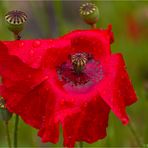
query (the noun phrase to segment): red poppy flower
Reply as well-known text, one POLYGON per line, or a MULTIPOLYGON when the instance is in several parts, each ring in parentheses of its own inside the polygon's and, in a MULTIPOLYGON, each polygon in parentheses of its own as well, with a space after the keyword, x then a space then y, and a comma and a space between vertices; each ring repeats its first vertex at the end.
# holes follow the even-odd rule
POLYGON ((111 54, 110 47, 110 43, 113 42, 113 36, 110 27, 106 30, 97 29, 95 30, 82 30, 74 31, 60 38, 52 40, 33 40, 11 41, 0 42, 0 74, 2 77, 2 83, 0 89, 0 93, 5 99, 7 108, 12 112, 19 114, 25 122, 38 129, 40 129, 38 135, 42 137, 42 142, 49 142, 57 143, 59 136, 59 125, 62 125, 64 140, 64 146, 73 147, 76 141, 84 141, 91 143, 103 138, 106 136, 106 130, 108 123, 108 116, 111 109, 115 114, 124 124, 128 124, 128 117, 125 110, 126 106, 130 105, 136 101, 136 96, 126 71, 124 61, 121 54, 111 54))

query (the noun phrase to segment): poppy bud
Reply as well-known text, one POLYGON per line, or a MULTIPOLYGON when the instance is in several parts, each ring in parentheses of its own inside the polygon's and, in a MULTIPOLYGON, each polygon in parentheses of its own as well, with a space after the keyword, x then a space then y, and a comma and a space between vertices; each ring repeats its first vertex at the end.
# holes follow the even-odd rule
POLYGON ((97 23, 99 15, 99 11, 95 4, 91 3, 85 3, 87 4, 82 4, 82 6, 80 8, 80 14, 83 19, 87 24, 92 25, 97 23))
POLYGON ((7 22, 7 26, 9 30, 13 32, 16 36, 17 35, 23 30, 24 26, 24 24, 27 20, 27 16, 24 12, 16 10, 15 10, 8 12, 5 16, 5 21, 7 22))
POLYGON ((7 109, 5 105, 5 102, 3 98, 1 96, 0 99, 0 120, 5 121, 11 120, 9 119, 12 117, 12 113, 10 113, 7 109))

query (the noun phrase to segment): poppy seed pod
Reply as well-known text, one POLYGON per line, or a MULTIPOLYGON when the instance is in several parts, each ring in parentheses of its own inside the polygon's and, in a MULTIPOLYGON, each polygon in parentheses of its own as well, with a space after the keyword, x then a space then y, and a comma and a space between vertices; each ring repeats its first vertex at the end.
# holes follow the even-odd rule
POLYGON ((87 4, 82 4, 82 6, 80 8, 80 14, 83 19, 87 24, 92 25, 97 23, 99 16, 99 11, 95 4, 89 3, 85 3, 87 4))
POLYGON ((18 34, 23 30, 24 26, 24 24, 27 20, 27 16, 24 12, 16 10, 15 10, 8 12, 5 16, 5 20, 7 24, 8 29, 13 32, 13 33, 17 35, 18 34))

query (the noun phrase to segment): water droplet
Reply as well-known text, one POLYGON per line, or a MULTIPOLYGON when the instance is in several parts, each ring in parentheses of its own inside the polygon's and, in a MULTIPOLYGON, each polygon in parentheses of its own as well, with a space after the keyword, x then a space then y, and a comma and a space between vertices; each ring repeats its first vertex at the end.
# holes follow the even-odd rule
POLYGON ((72 139, 72 136, 68 136, 68 139, 72 139))
POLYGON ((128 124, 129 119, 126 117, 125 116, 122 120, 122 122, 124 125, 128 124))
POLYGON ((44 79, 48 79, 49 77, 50 76, 45 76, 44 79))
POLYGON ((65 104, 65 100, 63 98, 61 101, 61 105, 64 105, 65 104))
POLYGON ((84 107, 87 107, 88 104, 86 103, 84 103, 84 107))
POLYGON ((33 42, 33 47, 35 47, 35 48, 40 46, 41 44, 41 42, 37 40, 33 42))
POLYGON ((19 43, 19 47, 23 47, 24 46, 24 42, 20 41, 19 43))
POLYGON ((46 88, 46 91, 49 91, 49 88, 46 88))
POLYGON ((30 75, 29 73, 28 78, 31 78, 31 74, 30 75))
POLYGON ((33 54, 34 52, 35 51, 31 49, 30 52, 30 54, 33 54))

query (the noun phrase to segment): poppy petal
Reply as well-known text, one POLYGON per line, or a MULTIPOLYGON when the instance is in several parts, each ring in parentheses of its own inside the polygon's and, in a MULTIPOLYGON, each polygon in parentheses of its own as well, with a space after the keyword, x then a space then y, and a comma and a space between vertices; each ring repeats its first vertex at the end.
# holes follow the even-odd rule
POLYGON ((2 83, 0 87, 0 93, 6 101, 6 105, 8 109, 12 112, 18 113, 19 114, 25 119, 27 123, 29 123, 35 127, 39 127, 39 123, 41 122, 38 117, 42 115, 38 113, 43 109, 41 108, 45 106, 41 106, 40 99, 43 96, 36 98, 38 90, 37 88, 47 79, 47 74, 46 74, 42 71, 37 69, 33 69, 29 67, 25 64, 19 59, 15 56, 8 55, 8 51, 6 46, 0 43, 0 73, 2 77, 2 83), (39 108, 35 108, 35 103, 38 103, 36 106, 39 108), (33 92, 36 91, 36 93, 33 92))
POLYGON ((33 68, 39 68, 41 64, 42 59, 44 55, 49 48, 51 48, 52 42, 52 40, 23 40, 19 41, 4 41, 3 44, 7 47, 8 51, 9 54, 12 55, 16 56, 22 60, 23 62, 29 65, 33 68))
POLYGON ((100 95, 104 100, 111 108, 112 110, 123 123, 123 124, 127 124, 128 122, 128 117, 126 113, 125 108, 126 106, 136 102, 137 98, 134 90, 132 85, 130 81, 127 73, 125 69, 125 64, 123 58, 121 54, 114 54, 107 60, 106 64, 103 65, 105 73, 105 77, 103 81, 102 80, 100 84, 99 91, 100 95))

